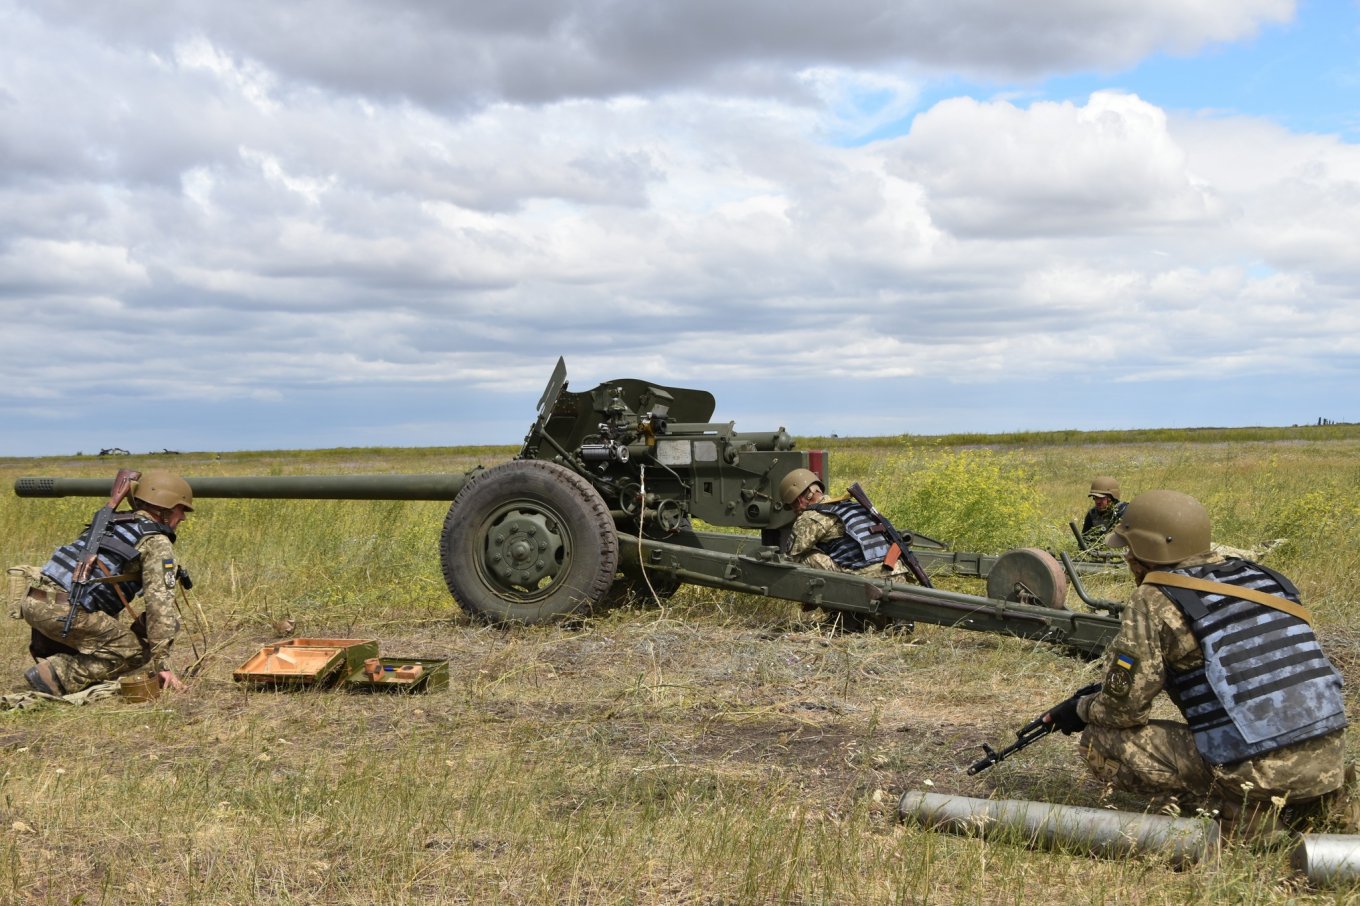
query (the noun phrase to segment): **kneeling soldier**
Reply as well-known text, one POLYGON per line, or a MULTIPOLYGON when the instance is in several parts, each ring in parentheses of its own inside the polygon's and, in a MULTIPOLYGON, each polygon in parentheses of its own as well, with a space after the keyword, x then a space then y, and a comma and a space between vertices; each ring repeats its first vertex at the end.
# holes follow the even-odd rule
POLYGON ((192 489, 182 478, 167 471, 149 470, 131 485, 132 512, 114 512, 105 520, 96 519, 76 540, 57 549, 21 602, 20 615, 34 629, 30 651, 38 662, 24 672, 28 684, 36 691, 56 695, 69 694, 148 665, 166 688, 185 688, 169 665, 170 649, 180 625, 175 600, 176 585, 185 580, 174 556, 175 529, 192 509, 192 489), (91 581, 81 584, 76 602, 70 599, 73 574, 92 543, 98 550, 91 581), (119 618, 139 594, 145 602, 145 612, 130 625, 119 618), (98 538, 91 539, 91 529, 103 520, 105 527, 98 538))
POLYGON ((1138 585, 1122 614, 1121 630, 1110 644, 1105 676, 1099 691, 1069 700, 1042 717, 1067 734, 1084 730, 1080 746, 1095 775, 1119 789, 1152 796, 1201 798, 1221 809, 1225 831, 1249 836, 1278 830, 1280 822, 1320 813, 1343 785, 1345 717, 1341 677, 1319 645, 1292 581, 1265 566, 1212 553, 1208 512, 1196 499, 1171 490, 1145 492, 1129 503, 1106 543, 1125 550, 1125 559, 1138 585), (1165 690, 1186 722, 1148 719, 1155 697, 1165 690))

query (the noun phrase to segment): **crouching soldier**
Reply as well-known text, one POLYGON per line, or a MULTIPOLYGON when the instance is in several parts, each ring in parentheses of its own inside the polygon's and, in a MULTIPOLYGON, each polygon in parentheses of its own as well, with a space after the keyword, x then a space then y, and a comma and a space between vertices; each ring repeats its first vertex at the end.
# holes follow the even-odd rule
POLYGON ((1122 614, 1120 631, 1110 645, 1104 680, 1097 692, 1073 697, 1042 717, 1064 733, 1082 732, 1081 749, 1095 775, 1119 789, 1156 798, 1183 797, 1220 808, 1225 832, 1245 837, 1271 833, 1286 825, 1325 814, 1343 785, 1345 717, 1341 676, 1320 648, 1294 585, 1285 576, 1247 560, 1223 557, 1211 550, 1209 513, 1194 497, 1163 489, 1138 495, 1121 515, 1106 543, 1122 550, 1137 586, 1122 614), (1154 700, 1165 690, 1185 721, 1149 719, 1154 700))
POLYGON ((24 673, 32 690, 62 696, 128 673, 149 664, 162 686, 179 690, 185 687, 169 665, 170 649, 180 625, 175 600, 176 585, 185 580, 172 550, 177 527, 192 509, 192 490, 184 479, 167 471, 149 470, 129 485, 132 511, 110 511, 104 519, 97 517, 76 540, 59 547, 37 575, 20 604, 19 613, 33 629, 30 651, 37 662, 24 673), (98 549, 89 581, 77 584, 77 601, 70 600, 74 574, 91 545, 98 549), (138 595, 144 600, 144 613, 137 617, 130 604, 138 595), (91 538, 92 530, 102 522, 104 527, 98 538, 91 538), (120 618, 125 611, 134 616, 131 625, 120 618))

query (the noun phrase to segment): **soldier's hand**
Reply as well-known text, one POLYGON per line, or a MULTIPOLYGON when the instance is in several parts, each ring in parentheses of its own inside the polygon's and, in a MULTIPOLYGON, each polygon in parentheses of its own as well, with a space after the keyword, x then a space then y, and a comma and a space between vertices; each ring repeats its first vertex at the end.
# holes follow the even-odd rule
POLYGON ((1078 714, 1077 705, 1081 694, 1075 695, 1056 706, 1042 716, 1041 720, 1067 735, 1084 730, 1087 724, 1078 714))
POLYGON ((173 670, 168 669, 157 672, 162 689, 169 689, 179 692, 185 691, 187 687, 178 677, 173 670))

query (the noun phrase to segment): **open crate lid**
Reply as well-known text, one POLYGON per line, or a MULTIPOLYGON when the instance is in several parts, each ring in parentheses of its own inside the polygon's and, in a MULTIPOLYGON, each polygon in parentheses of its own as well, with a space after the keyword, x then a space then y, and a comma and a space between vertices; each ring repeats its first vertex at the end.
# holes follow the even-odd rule
POLYGON ((297 646, 279 643, 265 646, 233 672, 233 678, 239 682, 287 683, 305 685, 331 678, 345 662, 345 648, 332 646, 297 646))

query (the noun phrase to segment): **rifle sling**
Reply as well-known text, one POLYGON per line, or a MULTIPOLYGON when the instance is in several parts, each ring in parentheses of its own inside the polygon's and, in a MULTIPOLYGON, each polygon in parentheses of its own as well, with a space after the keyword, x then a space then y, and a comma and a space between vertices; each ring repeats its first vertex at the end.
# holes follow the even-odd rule
POLYGON ((1303 606, 1285 598, 1256 590, 1162 571, 1151 571, 1145 577, 1143 582, 1227 596, 1264 605, 1296 617, 1312 627, 1312 617, 1310 612, 1303 606))
POLYGON ((124 607, 134 620, 139 619, 139 614, 132 608, 129 600, 124 593, 119 583, 124 580, 135 578, 135 574, 122 574, 114 576, 107 575, 107 569, 102 562, 97 560, 96 563, 100 569, 106 573, 104 577, 93 581, 111 583, 114 590, 124 607))

